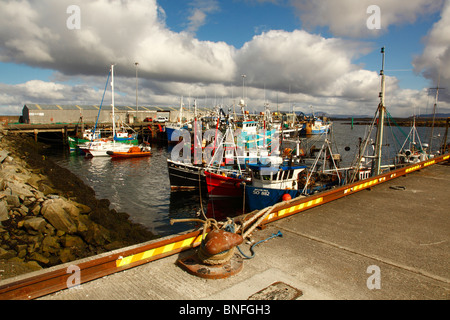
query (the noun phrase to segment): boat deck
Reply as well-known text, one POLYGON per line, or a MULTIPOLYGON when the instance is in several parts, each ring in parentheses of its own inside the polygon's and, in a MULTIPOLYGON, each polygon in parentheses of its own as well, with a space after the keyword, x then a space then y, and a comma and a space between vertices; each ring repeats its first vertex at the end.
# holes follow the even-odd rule
MULTIPOLYGON (((450 218, 448 204, 450 196, 450 167, 447 161, 445 164, 437 164, 346 197, 269 224, 265 229, 256 231, 253 238, 257 242, 281 230, 282 235, 256 246, 254 259, 244 259, 242 272, 226 279, 208 280, 190 275, 176 265, 176 259, 193 254, 191 250, 101 278, 73 288, 42 297, 42 300, 99 299, 172 300, 245 300, 274 283, 281 282, 302 293, 297 299, 356 299, 441 299, 450 300, 450 218)), ((241 249, 250 256, 248 245, 242 244, 241 249)))

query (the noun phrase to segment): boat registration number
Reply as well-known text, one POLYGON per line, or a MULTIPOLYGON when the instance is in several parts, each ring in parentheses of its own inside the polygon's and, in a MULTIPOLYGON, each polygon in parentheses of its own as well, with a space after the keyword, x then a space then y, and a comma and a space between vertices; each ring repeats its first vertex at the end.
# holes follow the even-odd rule
POLYGON ((270 194, 271 193, 267 190, 261 189, 254 189, 253 192, 254 195, 256 195, 269 196, 270 194))

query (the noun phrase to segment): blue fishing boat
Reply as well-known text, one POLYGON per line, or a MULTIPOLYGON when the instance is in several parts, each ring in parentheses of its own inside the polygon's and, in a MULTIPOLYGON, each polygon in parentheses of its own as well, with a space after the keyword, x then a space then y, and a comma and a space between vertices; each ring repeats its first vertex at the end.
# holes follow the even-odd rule
POLYGON ((243 186, 245 190, 246 203, 250 211, 262 209, 275 204, 283 200, 296 198, 302 190, 299 186, 299 179, 301 178, 302 172, 306 172, 306 166, 275 166, 253 165, 248 166, 251 172, 251 184, 243 186))

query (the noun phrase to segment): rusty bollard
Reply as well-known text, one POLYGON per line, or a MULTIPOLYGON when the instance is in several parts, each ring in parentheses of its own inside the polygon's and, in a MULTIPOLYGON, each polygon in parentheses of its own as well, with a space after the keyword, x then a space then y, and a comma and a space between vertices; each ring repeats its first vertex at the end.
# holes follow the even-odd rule
POLYGON ((242 236, 234 233, 228 232, 224 230, 215 229, 208 233, 202 242, 199 248, 195 254, 187 258, 178 260, 178 264, 187 271, 192 274, 203 278, 214 279, 219 279, 228 277, 241 271, 243 266, 243 260, 241 256, 235 253, 235 248, 243 242, 242 236))

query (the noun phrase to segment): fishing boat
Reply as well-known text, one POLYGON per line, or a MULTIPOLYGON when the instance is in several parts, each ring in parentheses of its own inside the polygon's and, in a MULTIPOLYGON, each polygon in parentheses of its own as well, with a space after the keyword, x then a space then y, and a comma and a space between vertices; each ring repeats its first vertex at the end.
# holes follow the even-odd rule
POLYGON ((100 130, 94 128, 84 129, 81 135, 81 137, 77 135, 78 136, 69 136, 68 138, 68 142, 70 151, 74 151, 78 149, 78 145, 80 145, 94 140, 101 139, 101 134, 100 130))
POLYGON ((180 100, 180 107, 179 116, 178 114, 177 122, 167 122, 165 125, 165 130, 167 137, 168 143, 171 143, 178 142, 178 136, 173 134, 178 130, 178 131, 182 129, 188 130, 189 128, 188 124, 187 123, 183 123, 183 103, 181 98, 180 100))
POLYGON ((247 207, 250 211, 262 209, 281 201, 281 200, 292 199, 298 196, 300 192, 298 179, 301 179, 301 173, 305 171, 307 167, 305 166, 273 166, 251 165, 249 166, 251 173, 251 182, 242 186, 245 193, 247 207))
POLYGON ((204 169, 203 165, 195 165, 190 163, 186 163, 179 161, 174 161, 170 159, 167 159, 167 163, 171 190, 192 190, 201 189, 203 193, 207 191, 206 178, 204 173, 204 169))
POLYGON ((123 130, 116 130, 115 117, 114 90, 114 65, 111 65, 111 79, 112 101, 112 117, 113 139, 101 139, 88 142, 78 146, 80 150, 84 152, 88 156, 98 157, 99 156, 109 156, 107 152, 109 151, 118 152, 127 152, 130 148, 128 142, 135 140, 133 136, 129 136, 125 137, 123 130), (119 133, 119 136, 116 134, 119 133))
POLYGON ((249 121, 244 118, 242 129, 238 133, 236 140, 232 124, 228 122, 226 131, 217 148, 208 166, 204 171, 209 197, 243 197, 243 192, 241 188, 241 184, 250 182, 250 178, 246 168, 249 164, 277 162, 280 157, 270 156, 267 149, 262 146, 266 144, 267 138, 263 136, 264 141, 258 141, 258 121, 249 121), (238 144, 234 143, 237 139, 238 144), (219 163, 219 166, 213 165, 219 163), (240 142, 241 146, 237 147, 240 142))
POLYGON ((330 139, 326 138, 310 166, 306 164, 304 153, 299 153, 299 144, 297 145, 298 155, 291 154, 282 164, 276 165, 249 165, 248 167, 251 173, 251 182, 243 185, 247 207, 251 211, 271 206, 281 201, 285 201, 300 196, 306 196, 331 188, 344 182, 341 176, 345 175, 344 169, 339 169, 340 154, 332 152, 330 139))
POLYGON ((250 182, 250 178, 244 174, 238 172, 234 170, 228 170, 220 169, 215 172, 210 171, 206 169, 204 172, 206 179, 207 188, 208 192, 208 196, 212 198, 217 197, 242 197, 243 195, 241 184, 250 182))
POLYGON ((427 153, 428 145, 427 143, 422 144, 421 140, 417 131, 415 123, 415 116, 413 122, 411 129, 409 133, 406 137, 404 142, 396 156, 395 161, 395 165, 398 166, 406 165, 414 163, 418 163, 426 160, 431 156, 427 153))
POLYGON ((147 157, 151 155, 151 147, 147 145, 143 145, 139 146, 131 146, 127 152, 119 151, 108 151, 106 152, 111 158, 116 159, 123 159, 141 157, 147 157))
POLYGON ((133 131, 133 129, 129 128, 129 129, 134 132, 130 133, 126 127, 126 124, 122 123, 119 129, 116 128, 113 138, 115 142, 137 145, 139 144, 138 139, 138 133, 133 131))
POLYGON ((308 120, 303 124, 302 133, 308 135, 318 135, 323 134, 329 132, 332 125, 331 123, 323 121, 322 119, 315 117, 312 118, 314 119, 308 120))
POLYGON ((87 157, 91 156, 94 157, 105 157, 109 156, 107 152, 109 151, 122 152, 126 152, 130 149, 130 145, 122 143, 117 143, 112 140, 102 139, 99 140, 94 140, 78 146, 80 151, 84 152, 87 157))

